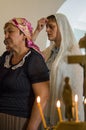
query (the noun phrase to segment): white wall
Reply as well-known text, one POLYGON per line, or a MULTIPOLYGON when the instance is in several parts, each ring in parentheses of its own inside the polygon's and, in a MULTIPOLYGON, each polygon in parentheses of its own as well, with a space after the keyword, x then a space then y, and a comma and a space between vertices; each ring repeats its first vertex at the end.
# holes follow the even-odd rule
MULTIPOLYGON (((0 55, 2 54, 5 49, 5 47, 3 43, 4 37, 4 32, 3 27, 5 23, 6 22, 10 19, 14 17, 24 17, 31 22, 33 27, 35 27, 38 19, 42 17, 46 17, 48 15, 56 13, 57 10, 65 0, 0 0, 0 55)), ((45 44, 43 43, 46 43, 46 34, 43 30, 43 32, 41 32, 37 40, 36 39, 36 44, 40 46, 41 50, 45 48, 45 44)))

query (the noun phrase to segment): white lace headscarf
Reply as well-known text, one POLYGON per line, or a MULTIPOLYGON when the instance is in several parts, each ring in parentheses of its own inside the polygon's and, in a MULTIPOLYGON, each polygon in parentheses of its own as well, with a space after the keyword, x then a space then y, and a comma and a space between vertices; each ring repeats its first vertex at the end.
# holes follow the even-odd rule
MULTIPOLYGON (((55 103, 56 97, 55 93, 59 93, 54 91, 56 91, 56 89, 55 88, 57 84, 57 72, 56 74, 58 67, 59 61, 64 58, 65 60, 65 57, 67 61, 67 55, 72 55, 81 54, 80 50, 75 38, 74 34, 70 25, 65 15, 58 13, 59 14, 55 14, 55 15, 57 22, 61 35, 61 40, 62 38, 61 42, 60 49, 55 59, 55 61, 54 61, 52 66, 54 66, 51 69, 50 77, 51 93, 52 93, 53 91, 53 95, 51 94, 50 98, 51 98, 50 100, 52 103, 55 103)), ((53 116, 53 110, 54 112, 56 108, 55 107, 54 108, 55 104, 52 104, 52 106, 50 106, 50 119, 52 123, 54 119, 53 118, 54 114, 53 116)), ((55 43, 52 44, 52 41, 46 52, 47 56, 48 59, 51 50, 55 45, 55 43)), ((60 78, 60 75, 59 76, 60 78)))
MULTIPOLYGON (((76 40, 72 29, 69 22, 68 21, 67 17, 65 15, 58 13, 59 14, 55 14, 55 15, 57 22, 61 35, 61 40, 62 38, 61 42, 60 49, 58 54, 53 64, 54 67, 52 67, 51 72, 52 78, 53 76, 56 77, 55 74, 56 74, 56 70, 59 62, 61 58, 66 56, 67 55, 71 55, 69 54, 74 55, 81 54, 79 47, 79 45, 78 45, 76 40)), ((54 78, 54 81, 53 79, 52 83, 53 85, 56 79, 54 78)))

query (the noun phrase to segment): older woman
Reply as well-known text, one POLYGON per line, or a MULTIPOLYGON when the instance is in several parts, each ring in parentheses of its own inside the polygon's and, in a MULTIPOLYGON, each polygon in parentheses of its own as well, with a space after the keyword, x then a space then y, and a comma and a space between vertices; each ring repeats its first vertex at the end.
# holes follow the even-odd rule
POLYGON ((24 18, 13 18, 5 24, 4 28, 5 38, 4 42, 6 46, 7 51, 1 56, 0 61, 0 130, 37 130, 41 121, 41 119, 39 111, 37 107, 36 98, 38 96, 40 96, 42 109, 44 110, 45 107, 49 96, 49 80, 48 69, 44 61, 44 59, 39 49, 33 42, 31 38, 32 34, 32 27, 30 23, 24 18))

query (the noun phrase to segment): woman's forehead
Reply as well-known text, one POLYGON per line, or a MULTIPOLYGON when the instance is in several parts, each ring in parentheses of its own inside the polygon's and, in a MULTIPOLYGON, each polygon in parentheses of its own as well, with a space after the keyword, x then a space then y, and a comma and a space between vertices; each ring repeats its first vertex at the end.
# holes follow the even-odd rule
POLYGON ((17 27, 10 23, 6 23, 4 27, 4 29, 11 28, 17 28, 17 27))
POLYGON ((56 25, 57 27, 57 23, 55 21, 49 20, 48 20, 46 24, 47 25, 56 25))
POLYGON ((19 30, 17 27, 10 23, 6 23, 8 24, 5 24, 4 29, 4 31, 11 30, 11 29, 14 30, 19 30))

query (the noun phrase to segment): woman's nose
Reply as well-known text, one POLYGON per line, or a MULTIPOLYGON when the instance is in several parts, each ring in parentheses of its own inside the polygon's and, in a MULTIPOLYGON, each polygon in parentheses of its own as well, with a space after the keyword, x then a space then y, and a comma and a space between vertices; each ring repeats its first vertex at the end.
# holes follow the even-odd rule
POLYGON ((7 32, 5 32, 5 38, 8 38, 9 37, 9 33, 7 32))
POLYGON ((49 32, 50 29, 48 28, 50 27, 46 27, 46 32, 49 32))

